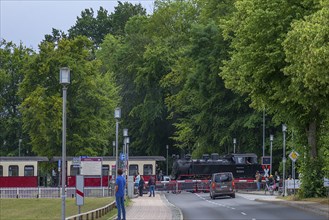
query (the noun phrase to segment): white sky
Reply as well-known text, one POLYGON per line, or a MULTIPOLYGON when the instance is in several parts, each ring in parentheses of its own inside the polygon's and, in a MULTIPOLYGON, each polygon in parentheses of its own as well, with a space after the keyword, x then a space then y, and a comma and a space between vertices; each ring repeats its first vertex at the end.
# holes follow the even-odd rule
MULTIPOLYGON (((45 34, 51 34, 52 28, 55 28, 63 31, 66 33, 69 28, 75 24, 78 16, 80 17, 82 11, 87 8, 93 8, 95 14, 101 5, 105 9, 110 13, 114 11, 114 7, 117 6, 117 0, 0 0, 0 38, 4 39, 7 41, 12 41, 18 45, 21 40, 24 46, 30 47, 37 51, 38 45, 44 38, 45 34)), ((121 0, 122 4, 127 1, 133 4, 141 3, 143 7, 147 10, 147 14, 153 12, 153 0, 121 0)))

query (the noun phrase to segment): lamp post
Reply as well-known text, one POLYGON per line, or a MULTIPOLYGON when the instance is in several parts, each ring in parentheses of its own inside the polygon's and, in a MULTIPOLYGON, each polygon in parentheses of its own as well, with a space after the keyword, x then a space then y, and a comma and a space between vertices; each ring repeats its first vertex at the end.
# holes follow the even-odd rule
POLYGON ((265 107, 263 110, 263 139, 262 143, 263 142, 262 146, 263 150, 262 148, 263 152, 263 158, 265 155, 265 107))
POLYGON ((233 152, 235 153, 236 145, 236 138, 233 138, 234 150, 233 152))
POLYGON ((285 171, 286 155, 285 149, 286 147, 286 136, 287 126, 284 124, 282 124, 283 140, 283 156, 282 160, 283 164, 283 196, 285 196, 285 171))
POLYGON ((114 112, 114 117, 116 120, 116 164, 115 162, 116 166, 116 169, 115 176, 117 175, 118 167, 118 136, 119 124, 119 120, 121 117, 121 108, 119 107, 117 107, 114 112))
POLYGON ((115 151, 116 141, 114 141, 112 142, 113 150, 113 158, 115 155, 115 151))
POLYGON ((65 202, 66 194, 65 196, 66 174, 66 109, 67 91, 67 87, 70 83, 70 69, 66 67, 62 67, 64 68, 60 68, 60 83, 63 87, 63 95, 62 124, 62 220, 65 220, 65 202))
POLYGON ((272 145, 274 137, 271 133, 270 138, 270 175, 272 175, 272 145))
POLYGON ((127 153, 126 160, 127 174, 129 177, 129 149, 130 139, 128 135, 126 138, 126 155, 127 153))
POLYGON ((19 139, 19 156, 20 158, 21 147, 22 139, 19 139))
POLYGON ((167 160, 166 163, 167 161, 166 166, 166 174, 168 177, 168 151, 169 147, 170 146, 166 145, 166 154, 167 152, 166 159, 167 160))
POLYGON ((125 157, 124 162, 124 169, 126 172, 127 166, 126 168, 127 153, 127 145, 128 129, 126 128, 124 129, 123 129, 124 145, 124 147, 123 152, 125 157))

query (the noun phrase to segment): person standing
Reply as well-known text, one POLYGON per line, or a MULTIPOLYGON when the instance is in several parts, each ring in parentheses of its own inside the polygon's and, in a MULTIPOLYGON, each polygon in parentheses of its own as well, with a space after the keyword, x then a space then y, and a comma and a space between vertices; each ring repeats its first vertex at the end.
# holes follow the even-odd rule
POLYGON ((116 184, 115 188, 116 192, 115 197, 116 195, 116 204, 118 212, 118 220, 121 220, 121 211, 122 213, 122 219, 125 220, 126 220, 126 214, 124 204, 124 196, 126 181, 124 177, 122 176, 123 172, 122 169, 118 169, 117 173, 118 175, 116 179, 116 184))
POLYGON ((261 173, 260 175, 259 171, 257 171, 255 176, 257 187, 257 191, 260 191, 262 178, 261 173))
POLYGON ((55 187, 57 184, 57 173, 55 168, 53 168, 52 173, 52 185, 55 187))
POLYGON ((141 177, 138 171, 137 174, 137 175, 135 179, 135 187, 138 187, 139 186, 139 182, 141 177))
POLYGON ((144 182, 145 184, 144 179, 141 175, 141 177, 139 183, 138 190, 139 188, 139 196, 143 196, 144 182))
POLYGON ((152 193, 154 198, 155 196, 155 190, 154 192, 155 188, 155 180, 153 176, 151 176, 148 183, 149 187, 149 191, 150 193, 149 197, 151 197, 152 193))
POLYGON ((274 177, 276 185, 276 189, 274 190, 278 191, 280 182, 280 177, 277 170, 276 172, 275 170, 275 174, 274 177))

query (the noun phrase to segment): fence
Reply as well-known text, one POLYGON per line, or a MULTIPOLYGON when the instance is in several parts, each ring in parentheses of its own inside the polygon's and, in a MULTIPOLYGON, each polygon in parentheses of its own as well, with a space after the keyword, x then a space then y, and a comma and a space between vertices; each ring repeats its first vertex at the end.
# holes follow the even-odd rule
MULTIPOLYGON (((0 198, 60 198, 61 196, 61 188, 57 187, 34 187, 32 188, 0 188, 0 198)), ((85 187, 84 190, 84 196, 87 197, 104 197, 113 196, 113 190, 112 188, 102 187, 85 187)), ((76 189, 75 187, 69 187, 67 188, 66 189, 66 196, 69 197, 74 198, 76 189)))
MULTIPOLYGON (((158 181, 156 184, 156 190, 159 191, 165 191, 175 193, 180 193, 181 191, 194 192, 209 192, 210 186, 210 181, 208 180, 179 180, 175 181, 158 181)), ((234 184, 235 184, 235 188, 237 191, 242 190, 252 191, 257 189, 256 182, 253 180, 236 180, 234 184)), ((263 182, 262 185, 265 186, 265 182, 263 182)))
POLYGON ((65 218, 65 220, 78 220, 91 219, 91 220, 99 218, 105 215, 113 209, 115 208, 115 202, 112 202, 112 203, 101 208, 87 212, 72 216, 65 218))

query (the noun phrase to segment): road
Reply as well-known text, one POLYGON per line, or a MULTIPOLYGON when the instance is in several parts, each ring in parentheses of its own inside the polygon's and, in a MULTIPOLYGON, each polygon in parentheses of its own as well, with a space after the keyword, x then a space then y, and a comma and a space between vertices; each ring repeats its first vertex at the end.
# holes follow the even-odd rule
POLYGON ((185 192, 178 194, 174 194, 170 193, 166 194, 168 201, 181 209, 185 220, 216 219, 230 219, 267 220, 273 220, 277 219, 284 220, 298 220, 328 220, 323 216, 321 216, 301 210, 276 204, 273 204, 266 202, 255 201, 255 199, 265 199, 270 197, 263 195, 258 195, 236 194, 236 198, 234 199, 228 197, 224 198, 218 198, 214 200, 211 200, 208 193, 196 193, 196 194, 185 192))

